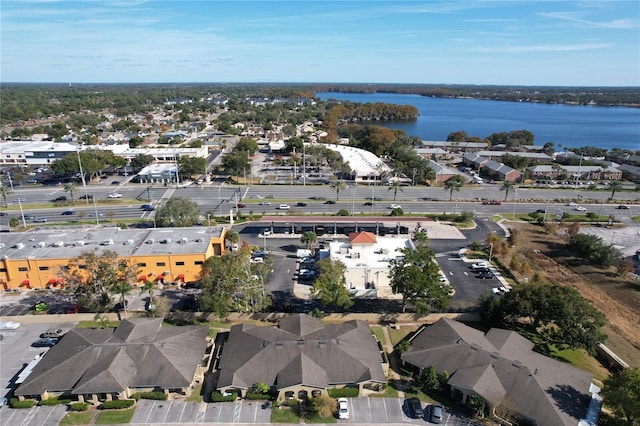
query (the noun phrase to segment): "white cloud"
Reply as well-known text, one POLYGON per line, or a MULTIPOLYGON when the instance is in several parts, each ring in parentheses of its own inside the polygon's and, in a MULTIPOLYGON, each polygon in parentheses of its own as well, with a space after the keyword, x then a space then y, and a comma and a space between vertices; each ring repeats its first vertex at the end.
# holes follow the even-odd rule
POLYGON ((581 44, 555 45, 541 45, 519 46, 486 47, 475 47, 471 49, 476 52, 493 53, 518 53, 541 52, 560 52, 579 51, 590 50, 605 49, 611 47, 611 44, 605 43, 585 43, 581 44))

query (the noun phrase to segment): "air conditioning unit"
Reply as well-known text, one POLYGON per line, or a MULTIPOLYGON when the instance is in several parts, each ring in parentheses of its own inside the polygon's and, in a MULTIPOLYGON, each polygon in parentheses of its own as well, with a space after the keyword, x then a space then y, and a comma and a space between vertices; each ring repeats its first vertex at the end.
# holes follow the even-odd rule
POLYGON ((181 237, 179 241, 178 239, 178 243, 181 244, 186 244, 188 240, 186 237, 182 237, 182 239, 181 237))
POLYGON ((22 243, 17 243, 17 244, 12 247, 12 248, 16 249, 20 249, 24 248, 24 244, 22 243))
POLYGON ((124 240, 123 245, 133 245, 134 241, 133 239, 129 239, 125 241, 124 240))
POLYGON ((64 247, 65 245, 63 241, 57 241, 52 244, 53 247, 64 247))
POLYGON ((150 239, 146 241, 146 244, 154 244, 155 240, 154 239, 150 239))
POLYGON ((162 244, 167 244, 171 243, 171 239, 169 238, 167 238, 161 241, 162 244))
POLYGON ((35 245, 39 248, 43 248, 46 247, 46 243, 43 241, 39 242, 35 245))
POLYGON ((81 240, 79 241, 77 241, 75 245, 78 246, 83 246, 85 245, 85 241, 81 240))

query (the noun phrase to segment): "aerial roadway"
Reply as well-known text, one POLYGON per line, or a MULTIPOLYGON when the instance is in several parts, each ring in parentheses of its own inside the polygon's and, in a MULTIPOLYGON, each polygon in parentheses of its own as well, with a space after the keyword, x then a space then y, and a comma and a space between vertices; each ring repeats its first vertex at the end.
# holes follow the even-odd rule
POLYGON ((445 214, 472 212, 477 215, 489 215, 497 213, 514 215, 539 211, 554 215, 563 212, 578 214, 594 212, 600 215, 614 215, 618 217, 629 217, 640 214, 639 194, 635 192, 617 192, 615 198, 632 202, 628 204, 608 201, 611 191, 588 191, 584 189, 517 188, 511 190, 507 197, 498 184, 470 185, 452 193, 440 187, 402 187, 397 192, 385 186, 351 186, 337 192, 327 185, 260 185, 248 186, 224 184, 218 185, 191 185, 183 187, 126 183, 118 185, 87 185, 86 189, 79 185, 74 191, 75 205, 56 205, 53 200, 60 197, 71 197, 59 186, 42 186, 16 187, 7 198, 8 208, 1 210, 0 225, 6 226, 10 218, 15 217, 21 221, 24 213, 25 223, 97 222, 124 220, 153 220, 154 212, 141 209, 142 204, 150 204, 156 208, 171 197, 183 197, 194 201, 200 206, 203 217, 222 216, 234 212, 261 214, 308 214, 331 215, 343 209, 351 215, 383 215, 392 213, 392 204, 401 207, 404 214, 445 214))

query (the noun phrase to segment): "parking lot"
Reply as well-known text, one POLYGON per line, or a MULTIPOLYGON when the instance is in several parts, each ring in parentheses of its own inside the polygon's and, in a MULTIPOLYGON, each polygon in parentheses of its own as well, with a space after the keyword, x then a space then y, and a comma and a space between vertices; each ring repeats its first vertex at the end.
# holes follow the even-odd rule
POLYGON ((22 426, 41 426, 58 425, 66 413, 67 408, 64 406, 36 406, 30 409, 12 409, 7 406, 0 408, 0 425, 5 426, 21 425, 22 426))

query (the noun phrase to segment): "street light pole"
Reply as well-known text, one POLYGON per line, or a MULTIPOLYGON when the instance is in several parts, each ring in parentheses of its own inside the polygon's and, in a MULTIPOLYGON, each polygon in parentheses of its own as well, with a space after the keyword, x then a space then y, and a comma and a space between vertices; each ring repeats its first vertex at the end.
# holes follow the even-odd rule
POLYGON ((489 262, 491 262, 493 247, 493 243, 490 243, 490 249, 489 258, 489 262))
POLYGON ((18 198, 19 207, 20 207, 21 216, 24 228, 26 228, 26 222, 23 209, 22 204, 21 198, 18 198))
POLYGON ((80 153, 79 147, 78 146, 77 155, 79 165, 79 169, 83 185, 84 193, 87 204, 89 203, 89 198, 87 193, 85 176, 84 175, 81 162, 80 153))
POLYGON ((517 203, 518 196, 517 193, 517 189, 514 187, 515 194, 514 205, 512 217, 512 220, 515 220, 515 215, 517 203))

